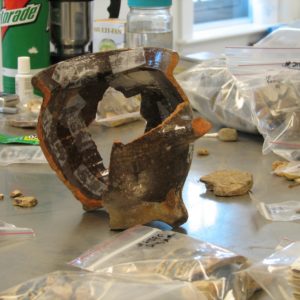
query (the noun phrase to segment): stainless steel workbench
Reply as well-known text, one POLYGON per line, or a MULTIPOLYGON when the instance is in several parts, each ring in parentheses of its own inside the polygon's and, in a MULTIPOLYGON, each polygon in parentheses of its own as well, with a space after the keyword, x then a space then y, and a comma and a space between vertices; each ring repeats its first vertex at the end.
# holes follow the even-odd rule
MULTIPOLYGON (((71 193, 57 177, 47 164, 16 164, 0 168, 0 192, 5 194, 5 200, 0 201, 0 220, 22 227, 32 228, 37 235, 34 239, 10 245, 2 246, 0 250, 0 291, 26 280, 56 270, 66 270, 72 268, 65 264, 92 246, 118 233, 109 229, 107 213, 103 210, 88 213, 83 211, 80 202, 75 199, 71 193), (13 206, 8 196, 10 192, 16 188, 21 189, 26 195, 35 195, 40 202, 35 208, 22 208, 13 206)), ((226 143, 210 138, 202 138, 195 142, 195 148, 204 147, 208 149, 211 155, 205 157, 198 157, 195 153, 190 171, 184 187, 183 197, 189 213, 189 219, 185 224, 176 230, 209 242, 222 246, 246 256, 254 261, 259 260, 272 252, 283 238, 294 240, 299 239, 300 231, 300 223, 294 222, 274 222, 266 221, 259 213, 248 195, 234 198, 219 198, 206 191, 204 184, 199 182, 199 177, 217 169, 232 168, 250 171, 254 176, 255 188, 269 188, 269 198, 260 200, 268 202, 275 202, 279 193, 289 193, 288 184, 283 178, 275 177, 270 174, 271 164, 277 158, 274 154, 262 155, 261 150, 263 139, 260 135, 240 134, 240 140, 235 143, 226 143)), ((107 165, 112 141, 117 140, 127 142, 141 134, 144 128, 142 120, 115 128, 107 128, 91 125, 90 130, 107 165)), ((0 132, 19 135, 34 133, 34 130, 27 130, 8 127, 0 116, 0 132)), ((166 225, 155 221, 152 225, 164 229, 171 229, 166 225)), ((265 294, 258 294, 255 299, 269 299, 265 294)), ((0 145, 0 149, 8 146, 0 145)))

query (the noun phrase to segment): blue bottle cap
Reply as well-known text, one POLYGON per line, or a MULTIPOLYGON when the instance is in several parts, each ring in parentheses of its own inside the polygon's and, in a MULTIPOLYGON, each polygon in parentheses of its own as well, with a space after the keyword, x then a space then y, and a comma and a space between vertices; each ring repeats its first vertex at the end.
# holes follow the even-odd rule
POLYGON ((171 6, 172 4, 172 0, 128 0, 128 5, 131 7, 160 7, 171 6))

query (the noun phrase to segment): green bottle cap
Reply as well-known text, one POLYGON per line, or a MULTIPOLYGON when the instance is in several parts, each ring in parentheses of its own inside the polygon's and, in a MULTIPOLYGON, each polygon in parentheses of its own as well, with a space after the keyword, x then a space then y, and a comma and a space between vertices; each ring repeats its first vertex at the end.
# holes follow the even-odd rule
POLYGON ((131 7, 160 7, 171 6, 172 4, 172 0, 128 0, 128 5, 131 7))

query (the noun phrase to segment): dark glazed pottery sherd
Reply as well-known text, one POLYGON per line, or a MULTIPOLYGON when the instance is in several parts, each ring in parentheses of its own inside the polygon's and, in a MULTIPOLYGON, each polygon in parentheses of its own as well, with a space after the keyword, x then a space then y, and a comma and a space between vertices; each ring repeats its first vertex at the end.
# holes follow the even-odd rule
POLYGON ((156 220, 163 221, 173 226, 186 222, 188 215, 182 200, 182 188, 191 164, 193 141, 207 132, 211 127, 210 123, 200 118, 193 119, 192 111, 187 98, 173 76, 173 71, 178 61, 178 54, 167 49, 149 48, 139 48, 135 49, 126 49, 85 55, 68 60, 52 66, 33 77, 33 85, 43 93, 44 97, 38 124, 38 135, 42 149, 50 165, 88 211, 105 206, 110 216, 110 225, 112 229, 122 229, 156 220), (112 87, 121 92, 127 97, 141 94, 141 114, 146 121, 145 133, 140 137, 127 144, 113 143, 108 170, 104 165, 100 154, 87 129, 90 123, 95 119, 98 105, 108 87, 112 87))

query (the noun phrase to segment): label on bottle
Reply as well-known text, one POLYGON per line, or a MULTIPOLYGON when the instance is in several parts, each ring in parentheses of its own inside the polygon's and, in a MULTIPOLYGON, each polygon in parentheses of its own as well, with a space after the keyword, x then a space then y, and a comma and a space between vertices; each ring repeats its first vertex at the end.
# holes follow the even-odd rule
POLYGON ((30 56, 31 68, 33 74, 50 65, 50 47, 49 42, 50 38, 48 24, 48 1, 38 0, 1 0, 1 7, 0 15, 1 25, 2 53, 3 69, 2 67, 3 83, 3 91, 9 93, 15 93, 15 77, 17 73, 17 61, 19 56, 30 56))

